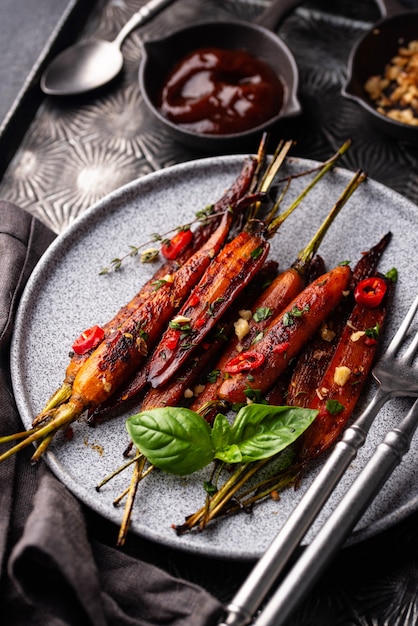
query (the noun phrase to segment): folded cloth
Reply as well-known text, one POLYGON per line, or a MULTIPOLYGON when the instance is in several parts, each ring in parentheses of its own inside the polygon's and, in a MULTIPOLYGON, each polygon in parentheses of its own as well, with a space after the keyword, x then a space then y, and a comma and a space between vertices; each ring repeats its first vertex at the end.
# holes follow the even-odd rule
MULTIPOLYGON (((29 461, 32 451, 28 449, 0 464, 0 592, 1 602, 0 621, 3 626, 208 626, 220 620, 222 609, 220 602, 200 586, 174 576, 154 565, 129 555, 88 534, 83 506, 52 474, 42 460, 35 468, 29 461)), ((9 354, 14 318, 22 291, 37 261, 55 237, 43 224, 13 204, 0 201, 0 256, 2 267, 0 278, 0 436, 21 430, 22 426, 14 401, 10 377, 9 354)))

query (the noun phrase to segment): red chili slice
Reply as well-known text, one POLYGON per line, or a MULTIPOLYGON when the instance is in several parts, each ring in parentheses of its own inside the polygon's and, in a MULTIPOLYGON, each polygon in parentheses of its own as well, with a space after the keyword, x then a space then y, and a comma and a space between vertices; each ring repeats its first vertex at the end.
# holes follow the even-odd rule
POLYGON ((166 348, 170 350, 174 350, 177 346, 180 338, 180 331, 171 329, 167 331, 167 335, 165 340, 165 344, 166 348))
POLYGON ((265 356, 261 353, 254 351, 245 351, 234 357, 227 362, 224 368, 227 373, 234 374, 239 373, 245 371, 250 371, 257 368, 262 365, 265 360, 265 356))
POLYGON ((354 296, 356 303, 367 308, 374 308, 380 305, 387 290, 387 286, 384 279, 377 277, 370 277, 359 282, 355 288, 354 292, 354 296))
POLYGON ((78 354, 84 354, 93 348, 94 348, 103 340, 105 333, 103 329, 99 325, 95 325, 90 328, 85 330, 81 334, 74 342, 72 346, 73 351, 78 354))
POLYGON ((175 260, 185 248, 193 239, 193 235, 192 230, 188 229, 186 230, 180 230, 177 234, 173 236, 171 240, 163 244, 161 248, 161 252, 164 257, 169 260, 175 260))
POLYGON ((284 342, 282 343, 277 345, 273 348, 273 352, 279 354, 286 352, 289 347, 290 343, 291 342, 284 342))
POLYGON ((192 307, 196 306, 200 301, 200 299, 197 293, 193 293, 190 297, 187 304, 192 307))

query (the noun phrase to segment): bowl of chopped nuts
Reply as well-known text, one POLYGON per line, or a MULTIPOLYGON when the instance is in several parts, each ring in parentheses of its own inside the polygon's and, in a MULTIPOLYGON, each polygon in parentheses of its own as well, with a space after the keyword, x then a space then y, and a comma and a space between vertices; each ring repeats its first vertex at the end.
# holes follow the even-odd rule
POLYGON ((399 140, 418 144, 418 10, 407 10, 395 0, 377 0, 384 17, 358 41, 350 54, 347 81, 342 90, 342 95, 360 105, 370 120, 377 128, 399 140))

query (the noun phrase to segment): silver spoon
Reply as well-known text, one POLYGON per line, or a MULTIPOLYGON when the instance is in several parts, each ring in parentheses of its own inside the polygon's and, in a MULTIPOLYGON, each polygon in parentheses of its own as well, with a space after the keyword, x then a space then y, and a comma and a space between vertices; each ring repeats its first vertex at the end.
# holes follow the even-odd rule
POLYGON ((122 68, 124 60, 121 50, 121 46, 126 37, 135 29, 150 19, 174 0, 151 0, 131 17, 113 41, 99 40, 86 40, 69 47, 57 56, 46 69, 41 78, 40 85, 43 92, 49 95, 64 96, 81 94, 98 88, 106 84, 118 75, 122 68))

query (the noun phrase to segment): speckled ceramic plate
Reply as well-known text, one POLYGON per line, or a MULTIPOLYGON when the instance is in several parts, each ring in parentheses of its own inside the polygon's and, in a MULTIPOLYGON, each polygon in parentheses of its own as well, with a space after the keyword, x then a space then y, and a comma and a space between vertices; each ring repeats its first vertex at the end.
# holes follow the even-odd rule
MULTIPOLYGON (((125 186, 91 208, 58 238, 40 261, 27 286, 18 313, 12 349, 12 372, 15 395, 25 427, 29 427, 32 419, 62 380, 73 339, 85 328, 95 323, 104 323, 134 294, 153 270, 132 258, 120 272, 99 276, 100 269, 129 250, 129 246, 144 243, 152 233, 164 231, 191 220, 197 210, 216 200, 232 182, 242 167, 244 156, 226 156, 190 162, 157 172, 125 186)), ((279 502, 268 501, 255 508, 252 514, 243 513, 212 525, 203 532, 177 536, 170 526, 180 523, 203 503, 202 480, 208 476, 207 470, 182 479, 156 472, 141 484, 134 508, 131 531, 175 548, 218 557, 255 558, 263 552, 315 474, 313 469, 298 491, 284 492, 279 502)), ((411 263, 416 252, 418 211, 409 201, 373 181, 367 181, 354 195, 339 215, 321 246, 321 253, 329 267, 343 260, 357 260, 363 251, 373 245, 390 229, 393 233, 393 239, 379 267, 385 272, 396 265, 400 276, 386 338, 390 337, 416 293, 416 274, 411 263)), ((98 493, 94 488, 100 480, 122 463, 122 454, 128 441, 124 423, 127 414, 122 415, 93 429, 81 420, 74 425, 74 438, 69 442, 59 435, 47 454, 47 462, 58 477, 79 499, 119 526, 123 511, 113 506, 113 500, 128 484, 130 473, 122 473, 98 493)), ((298 252, 309 240, 351 177, 351 172, 338 168, 321 182, 285 223, 273 241, 271 254, 284 268, 294 261, 298 252)), ((418 443, 414 442, 412 449, 360 522, 349 541, 364 539, 393 524, 418 507, 418 496, 415 463, 418 443)), ((398 421, 410 404, 409 400, 392 401, 382 410, 366 443, 329 504, 334 503, 364 464, 387 429, 398 421)), ((312 162, 290 158, 284 169, 292 174, 311 168, 312 162)), ((293 180, 287 201, 306 185, 304 177, 293 180)), ((363 405, 374 389, 372 382, 362 401, 363 405)), ((327 514, 326 508, 317 525, 327 514)))

